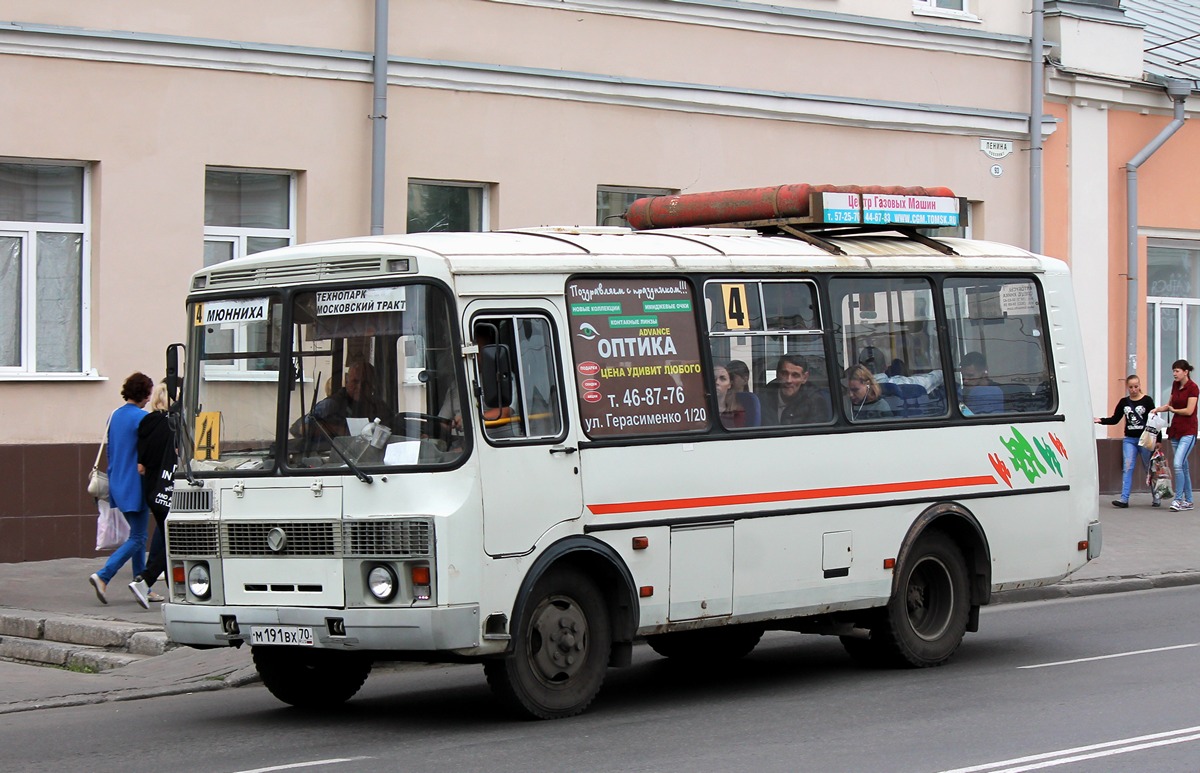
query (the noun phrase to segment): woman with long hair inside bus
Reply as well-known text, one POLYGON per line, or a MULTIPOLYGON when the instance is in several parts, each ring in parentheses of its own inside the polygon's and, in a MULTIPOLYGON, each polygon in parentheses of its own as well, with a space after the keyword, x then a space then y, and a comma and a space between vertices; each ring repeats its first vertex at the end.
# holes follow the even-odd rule
POLYGON ((1196 441, 1197 431, 1196 407, 1200 394, 1200 387, 1189 377, 1193 368, 1187 360, 1181 359, 1174 362, 1172 366, 1173 379, 1170 398, 1167 404, 1154 409, 1155 413, 1170 412, 1173 416, 1167 431, 1173 450, 1173 463, 1176 497, 1170 508, 1174 511, 1193 510, 1193 496, 1188 459, 1196 441))
POLYGON ((892 415, 891 405, 882 397, 880 387, 868 367, 859 364, 850 367, 845 372, 846 393, 845 398, 845 407, 848 417, 853 421, 887 418, 892 415))
POLYGON ((722 424, 727 428, 754 427, 760 424, 761 416, 760 405, 756 397, 748 391, 740 391, 735 388, 731 367, 718 365, 714 367, 714 382, 722 424))

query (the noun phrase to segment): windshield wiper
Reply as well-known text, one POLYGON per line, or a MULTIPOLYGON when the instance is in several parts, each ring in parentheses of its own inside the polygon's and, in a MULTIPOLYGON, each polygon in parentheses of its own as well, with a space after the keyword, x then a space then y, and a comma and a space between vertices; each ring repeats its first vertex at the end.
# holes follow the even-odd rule
POLYGON ((183 458, 183 464, 186 480, 192 487, 200 487, 204 485, 194 477, 191 464, 192 460, 191 452, 182 453, 185 447, 183 441, 187 442, 187 448, 195 448, 189 425, 182 419, 182 400, 178 400, 168 408, 168 425, 171 430, 178 460, 183 458))
POLYGON ((324 426, 322 421, 318 418, 311 411, 303 418, 307 421, 301 423, 303 427, 309 420, 319 428, 321 432, 328 440, 331 447, 352 471, 360 481, 369 484, 373 483, 373 478, 358 467, 356 463, 352 462, 349 458, 338 446, 329 432, 324 426))

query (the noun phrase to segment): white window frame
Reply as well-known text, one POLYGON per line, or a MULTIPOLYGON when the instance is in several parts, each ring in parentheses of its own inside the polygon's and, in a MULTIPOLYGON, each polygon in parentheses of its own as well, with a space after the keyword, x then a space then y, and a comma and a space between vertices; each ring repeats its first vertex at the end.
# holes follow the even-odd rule
MULTIPOLYGON (((204 225, 204 243, 215 242, 231 243, 233 247, 230 262, 248 255, 248 240, 257 237, 281 239, 286 237, 288 246, 296 243, 297 202, 298 173, 292 171, 273 169, 207 166, 205 172, 211 171, 238 174, 263 174, 287 176, 289 181, 288 192, 288 229, 254 228, 204 225)), ((250 370, 245 367, 246 360, 237 360, 235 365, 223 365, 207 364, 205 371, 205 380, 220 381, 275 381, 278 377, 278 370, 250 370)), ((236 326, 235 331, 234 352, 245 351, 248 346, 248 340, 244 326, 236 326)))
MULTIPOLYGON (((444 180, 428 178, 408 178, 405 193, 406 208, 409 188, 415 184, 448 187, 469 188, 481 190, 480 211, 480 227, 479 232, 485 232, 491 229, 490 216, 492 189, 494 184, 476 181, 444 180)), ((406 212, 406 225, 407 223, 407 210, 406 212)))
POLYGON ((940 0, 912 0, 914 15, 939 17, 974 22, 982 22, 981 18, 970 10, 973 4, 972 0, 963 0, 963 10, 948 8, 939 6, 940 0))
POLYGON ((83 380, 104 380, 91 365, 91 218, 91 204, 92 168, 86 162, 61 162, 39 159, 4 157, 0 162, 25 165, 78 167, 83 170, 81 200, 82 212, 81 224, 26 221, 0 221, 0 235, 19 237, 22 241, 22 252, 20 364, 16 366, 0 366, 0 380, 78 381, 83 380), (77 234, 81 236, 80 319, 80 371, 37 371, 36 288, 37 233, 64 233, 77 234))

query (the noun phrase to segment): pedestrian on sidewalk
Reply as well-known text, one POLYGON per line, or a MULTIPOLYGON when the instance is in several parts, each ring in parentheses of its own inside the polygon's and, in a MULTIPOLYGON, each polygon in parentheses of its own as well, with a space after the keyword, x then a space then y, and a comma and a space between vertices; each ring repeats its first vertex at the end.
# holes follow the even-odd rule
MULTIPOLYGON (((1141 391, 1140 378, 1135 374, 1130 374, 1125 381, 1127 395, 1118 401, 1111 416, 1106 418, 1098 417, 1094 419, 1095 423, 1106 425, 1113 425, 1124 419, 1125 429, 1122 443, 1123 477, 1120 498, 1112 501, 1112 505, 1119 508, 1128 508, 1136 459, 1139 458, 1149 473, 1151 450, 1138 444, 1142 434, 1147 428, 1147 420, 1155 408, 1153 399, 1141 391)), ((1160 498, 1152 492, 1152 507, 1158 507, 1162 504, 1160 498)))
POLYGON ((108 471, 111 504, 123 513, 130 526, 129 539, 115 550, 101 569, 88 578, 101 604, 107 604, 107 585, 126 562, 132 560, 133 575, 139 575, 145 570, 145 547, 149 517, 143 493, 137 458, 137 435, 138 427, 147 414, 143 409, 149 399, 154 382, 142 372, 136 372, 125 380, 121 392, 125 402, 112 415, 107 434, 108 471))
POLYGON ((161 602, 165 597, 150 589, 166 569, 165 536, 165 521, 169 511, 173 480, 177 457, 173 434, 168 417, 170 405, 166 384, 161 382, 153 387, 148 406, 150 411, 142 420, 137 429, 138 468, 141 478, 144 498, 156 525, 144 571, 136 576, 128 586, 138 603, 144 608, 149 609, 149 602, 161 602))
POLYGON ((1196 405, 1200 397, 1200 388, 1190 377, 1193 368, 1187 360, 1181 359, 1174 362, 1172 366, 1173 379, 1170 398, 1167 404, 1154 409, 1155 413, 1169 412, 1173 415, 1167 431, 1173 450, 1173 466, 1175 481, 1176 498, 1170 509, 1174 511, 1193 510, 1193 496, 1188 459, 1196 441, 1197 431, 1196 405))

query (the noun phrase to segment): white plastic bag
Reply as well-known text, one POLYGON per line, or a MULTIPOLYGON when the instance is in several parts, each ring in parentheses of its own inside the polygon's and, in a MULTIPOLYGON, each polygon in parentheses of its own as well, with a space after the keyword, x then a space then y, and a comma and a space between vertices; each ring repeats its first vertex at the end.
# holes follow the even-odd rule
POLYGON ((1168 423, 1167 415, 1163 413, 1152 413, 1147 420, 1147 428, 1160 432, 1166 430, 1168 423))
POLYGON ((128 540, 130 532, 130 526, 122 511, 112 506, 109 500, 105 499, 97 499, 99 512, 97 526, 96 551, 114 550, 128 540))

